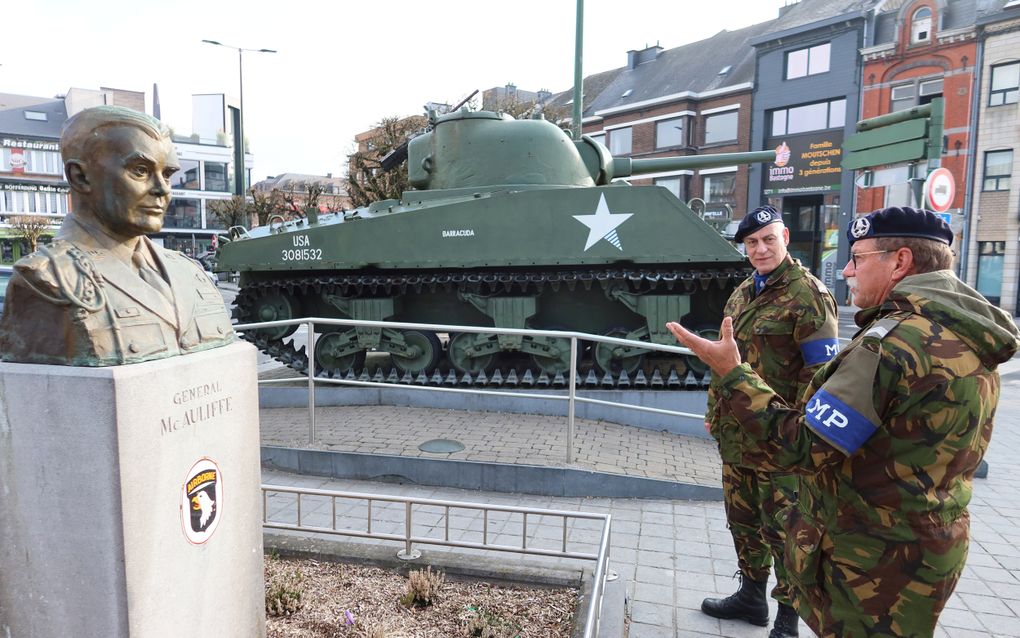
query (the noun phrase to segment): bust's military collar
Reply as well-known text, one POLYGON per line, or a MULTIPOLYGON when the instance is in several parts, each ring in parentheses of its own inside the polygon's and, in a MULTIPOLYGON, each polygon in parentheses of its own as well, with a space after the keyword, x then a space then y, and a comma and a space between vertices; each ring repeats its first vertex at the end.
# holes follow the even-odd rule
MULTIPOLYGON (((142 236, 136 237, 134 242, 126 243, 113 237, 100 226, 89 219, 70 212, 64 220, 77 226, 79 230, 87 234, 95 243, 97 248, 107 251, 131 269, 132 255, 137 246, 137 242, 143 241, 142 236)), ((66 239, 70 230, 62 228, 57 234, 56 239, 66 239)))

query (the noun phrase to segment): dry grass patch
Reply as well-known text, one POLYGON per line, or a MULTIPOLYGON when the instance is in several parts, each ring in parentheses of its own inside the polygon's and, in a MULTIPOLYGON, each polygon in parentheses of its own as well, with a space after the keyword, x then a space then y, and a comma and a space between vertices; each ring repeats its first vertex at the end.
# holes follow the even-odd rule
POLYGON ((266 555, 267 638, 280 638, 567 638, 570 634, 579 592, 574 588, 531 588, 447 579, 443 573, 429 569, 413 571, 409 577, 382 568, 310 560, 286 559, 266 555))

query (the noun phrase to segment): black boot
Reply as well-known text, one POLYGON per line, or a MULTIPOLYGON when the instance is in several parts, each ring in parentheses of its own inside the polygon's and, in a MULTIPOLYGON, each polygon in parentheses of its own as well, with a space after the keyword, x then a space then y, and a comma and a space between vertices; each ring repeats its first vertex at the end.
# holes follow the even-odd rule
POLYGON ((793 607, 780 603, 778 606, 778 611, 773 628, 769 635, 769 638, 798 638, 799 634, 798 629, 799 617, 796 611, 793 607))
POLYGON ((724 599, 708 598, 704 599, 701 608, 703 612, 715 618, 728 619, 739 619, 758 626, 767 626, 769 618, 768 606, 765 592, 767 581, 754 581, 742 575, 740 589, 732 595, 724 599))

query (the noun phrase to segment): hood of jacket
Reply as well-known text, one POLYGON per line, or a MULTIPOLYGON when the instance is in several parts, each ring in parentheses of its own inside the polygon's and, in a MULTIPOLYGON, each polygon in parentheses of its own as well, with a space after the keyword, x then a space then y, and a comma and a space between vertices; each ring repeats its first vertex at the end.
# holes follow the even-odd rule
POLYGON ((993 305, 975 290, 963 282, 950 270, 941 270, 932 272, 907 276, 892 289, 889 296, 879 307, 861 311, 862 319, 869 319, 895 311, 906 311, 921 315, 950 330, 964 341, 978 356, 987 367, 991 369, 1012 358, 1020 346, 1020 331, 1008 313, 993 305))

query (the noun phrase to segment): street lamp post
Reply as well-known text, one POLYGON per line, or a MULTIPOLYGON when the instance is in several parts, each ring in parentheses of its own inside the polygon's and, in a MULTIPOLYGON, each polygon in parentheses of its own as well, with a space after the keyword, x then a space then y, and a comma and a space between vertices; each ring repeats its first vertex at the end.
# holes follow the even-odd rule
POLYGON ((238 53, 239 71, 239 98, 238 121, 235 139, 235 188, 235 194, 244 197, 246 193, 246 171, 244 149, 244 108, 243 85, 243 52, 276 53, 273 49, 255 49, 238 47, 207 39, 201 41, 204 43, 236 49, 238 53))

